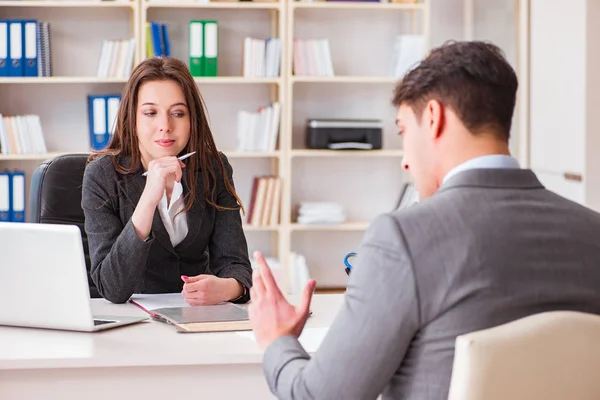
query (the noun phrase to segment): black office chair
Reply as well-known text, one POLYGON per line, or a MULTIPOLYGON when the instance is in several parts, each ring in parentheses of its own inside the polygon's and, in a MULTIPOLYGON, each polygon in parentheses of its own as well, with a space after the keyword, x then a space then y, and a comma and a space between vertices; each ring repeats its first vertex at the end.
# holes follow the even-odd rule
POLYGON ((88 154, 68 154, 55 157, 40 164, 33 173, 31 180, 29 203, 30 211, 30 222, 36 223, 63 224, 77 225, 81 232, 91 297, 96 298, 101 297, 90 276, 90 261, 87 237, 84 228, 85 217, 81 205, 83 176, 88 154))

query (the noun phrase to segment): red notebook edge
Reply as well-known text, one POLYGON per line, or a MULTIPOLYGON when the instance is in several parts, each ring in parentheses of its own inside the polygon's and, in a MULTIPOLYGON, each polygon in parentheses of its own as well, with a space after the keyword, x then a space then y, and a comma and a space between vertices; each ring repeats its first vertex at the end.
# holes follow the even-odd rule
POLYGON ((134 300, 130 299, 129 302, 133 304, 142 310, 150 315, 155 318, 158 317, 159 317, 159 315, 147 309, 138 303, 134 300))

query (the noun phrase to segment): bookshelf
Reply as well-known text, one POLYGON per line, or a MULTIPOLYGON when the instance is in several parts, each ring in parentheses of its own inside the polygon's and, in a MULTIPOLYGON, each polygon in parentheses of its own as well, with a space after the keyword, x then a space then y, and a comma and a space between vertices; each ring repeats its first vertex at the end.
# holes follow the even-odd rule
POLYGON ((61 1, 30 0, 26 1, 2 1, 1 7, 33 8, 108 8, 130 8, 138 6, 135 2, 129 1, 122 1, 118 0, 107 2, 73 1, 61 1))
POLYGON ((229 158, 233 166, 236 188, 245 206, 249 207, 254 176, 279 175, 283 182, 279 224, 272 226, 252 226, 243 218, 250 251, 260 249, 268 256, 279 257, 287 274, 291 251, 305 255, 311 276, 316 278, 320 289, 344 288, 347 279, 341 263, 345 253, 356 250, 369 221, 377 215, 392 209, 407 177, 401 169, 402 144, 394 125, 395 111, 389 103, 397 80, 388 73, 394 36, 407 33, 424 33, 426 48, 450 38, 460 38, 460 34, 438 28, 456 13, 459 19, 453 24, 461 26, 461 16, 470 14, 455 11, 457 5, 435 0, 381 3, 373 2, 216 1, 205 3, 190 0, 76 1, 0 1, 0 19, 34 19, 51 22, 53 76, 25 78, 0 77, 0 113, 9 115, 36 114, 40 116, 48 150, 46 154, 0 155, 0 167, 25 169, 28 179, 39 162, 59 154, 90 151, 86 95, 120 93, 126 78, 96 78, 102 40, 134 37, 136 45, 135 64, 146 57, 146 22, 155 21, 167 24, 172 55, 189 63, 188 22, 194 19, 217 20, 219 25, 218 74, 214 77, 195 77, 196 82, 208 108, 208 115, 217 145, 229 158), (307 149, 304 145, 305 121, 311 118, 357 118, 380 119, 383 124, 383 149, 370 151, 336 151, 307 149), (274 101, 281 102, 280 131, 275 151, 240 152, 237 148, 237 114, 239 110, 253 111, 274 101), (244 37, 262 38, 275 37, 282 39, 280 77, 243 77, 244 37), (293 39, 329 39, 335 76, 296 76, 293 72, 293 39), (303 225, 296 222, 294 209, 301 201, 336 201, 346 208, 346 222, 338 225, 303 225), (437 33, 433 41, 430 32, 433 27, 437 33), (437 24, 431 24, 432 15, 436 15, 437 24))
MULTIPOLYGON (((97 69, 102 41, 109 39, 131 39, 138 42, 140 9, 138 1, 45 1, 0 1, 0 20, 35 20, 48 23, 50 27, 50 42, 51 76, 35 77, 0 77, 0 113, 10 116, 32 114, 40 116, 47 152, 44 154, 20 154, 0 155, 0 169, 18 170, 26 172, 26 199, 29 198, 31 175, 39 163, 60 154, 86 152, 90 150, 87 111, 87 95, 120 93, 127 78, 97 77, 97 69)), ((30 212, 26 201, 26 213, 30 212)), ((138 58, 134 56, 134 62, 139 62, 138 58)), ((38 63, 42 60, 38 54, 38 63)))
MULTIPOLYGON (((240 2, 222 1, 206 3, 187 1, 141 1, 140 28, 144 29, 146 22, 155 21, 168 24, 172 56, 189 62, 189 40, 188 25, 190 20, 216 20, 218 24, 218 72, 216 77, 196 77, 195 80, 206 103, 211 126, 218 148, 226 154, 233 166, 236 189, 248 213, 253 179, 260 175, 278 175, 285 179, 285 138, 279 138, 280 146, 274 151, 242 152, 237 149, 237 113, 241 110, 255 112, 259 107, 284 99, 284 74, 277 77, 243 77, 243 46, 245 37, 260 38, 275 37, 283 39, 285 32, 285 3, 275 2, 240 2)), ((244 227, 250 250, 261 249, 268 255, 284 254, 288 246, 282 238, 285 234, 281 226, 253 226, 247 223, 247 219, 243 215, 244 227)), ((140 49, 146 49, 146 34, 141 32, 140 49)), ((282 70, 285 61, 282 54, 280 61, 282 70)), ((145 52, 140 52, 140 59, 146 58, 145 52)))
POLYGON ((58 76, 59 77, 14 77, 4 77, 0 78, 0 84, 77 84, 122 83, 124 84, 127 80, 126 78, 119 78, 105 77, 107 78, 88 76, 66 76, 62 77, 58 76))
POLYGON ((393 39, 395 35, 411 33, 424 35, 426 48, 429 42, 429 0, 413 3, 341 2, 291 2, 288 9, 287 31, 286 108, 288 125, 282 128, 283 134, 291 139, 289 151, 288 193, 284 193, 286 202, 293 209, 283 217, 291 251, 305 255, 311 276, 317 280, 318 288, 344 288, 347 280, 343 267, 343 257, 347 252, 356 251, 370 220, 380 213, 392 210, 403 185, 407 178, 401 168, 402 144, 394 125, 395 111, 390 103, 392 92, 399 78, 389 75, 388 69, 392 59, 393 39), (304 138, 306 119, 342 118, 377 119, 383 122, 383 149, 368 151, 339 151, 307 149, 304 138), (294 39, 325 39, 329 41, 334 76, 295 75, 293 65, 294 39), (300 224, 296 222, 294 209, 303 201, 332 201, 344 206, 346 221, 340 224, 300 224))

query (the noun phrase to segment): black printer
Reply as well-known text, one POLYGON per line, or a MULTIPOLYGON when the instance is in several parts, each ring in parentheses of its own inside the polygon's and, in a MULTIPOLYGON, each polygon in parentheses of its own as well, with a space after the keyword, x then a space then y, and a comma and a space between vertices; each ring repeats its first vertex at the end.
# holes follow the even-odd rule
POLYGON ((307 121, 306 132, 306 148, 313 149, 350 150, 362 149, 365 150, 382 149, 382 122, 378 120, 354 119, 312 119, 307 121))

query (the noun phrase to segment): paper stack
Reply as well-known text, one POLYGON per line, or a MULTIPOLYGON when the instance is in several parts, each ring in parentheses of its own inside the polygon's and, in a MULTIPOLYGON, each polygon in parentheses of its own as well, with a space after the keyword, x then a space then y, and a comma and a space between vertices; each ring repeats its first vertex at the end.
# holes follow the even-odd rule
POLYGON ((346 218, 344 209, 341 204, 330 202, 302 202, 299 209, 299 214, 297 222, 299 224, 340 224, 344 222, 346 218))

